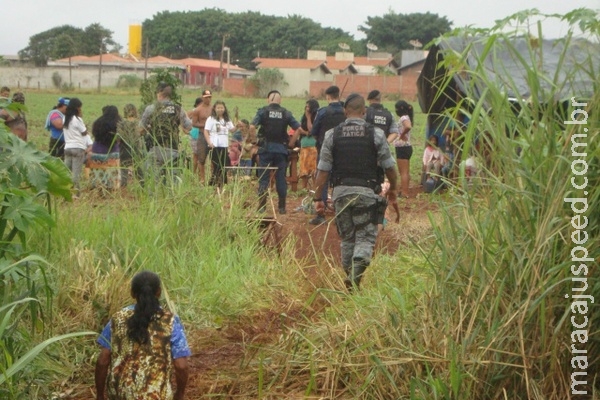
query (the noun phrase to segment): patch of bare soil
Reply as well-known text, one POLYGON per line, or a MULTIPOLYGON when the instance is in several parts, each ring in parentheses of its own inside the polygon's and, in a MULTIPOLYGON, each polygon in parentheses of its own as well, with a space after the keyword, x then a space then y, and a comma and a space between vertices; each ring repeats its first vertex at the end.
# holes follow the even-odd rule
MULTIPOLYGON (((256 374, 248 369, 246 363, 255 357, 261 344, 273 343, 278 340, 283 332, 296 324, 297 316, 301 313, 310 318, 322 311, 324 306, 314 305, 312 310, 300 309, 300 305, 285 304, 285 298, 273 305, 270 310, 243 320, 231 322, 220 330, 210 329, 189 332, 190 341, 193 345, 194 355, 191 359, 190 380, 188 390, 190 399, 215 396, 226 399, 244 399, 253 398, 249 393, 256 393, 257 379, 256 374)), ((273 245, 289 236, 294 237, 296 258, 301 259, 309 280, 317 278, 316 269, 319 262, 326 258, 339 266, 340 244, 335 225, 333 212, 326 214, 326 223, 316 226, 307 223, 313 216, 297 210, 301 205, 302 199, 291 196, 288 200, 286 215, 275 215, 272 229, 266 233, 272 236, 266 240, 267 245, 273 245)), ((413 187, 409 194, 410 198, 399 200, 400 221, 396 222, 396 213, 389 207, 386 216, 388 223, 379 236, 376 252, 383 253, 394 253, 402 246, 407 244, 413 239, 418 239, 430 231, 428 212, 436 209, 429 196, 423 193, 421 187, 413 187)), ((295 396, 292 391, 284 398, 304 398, 301 394, 295 396)))

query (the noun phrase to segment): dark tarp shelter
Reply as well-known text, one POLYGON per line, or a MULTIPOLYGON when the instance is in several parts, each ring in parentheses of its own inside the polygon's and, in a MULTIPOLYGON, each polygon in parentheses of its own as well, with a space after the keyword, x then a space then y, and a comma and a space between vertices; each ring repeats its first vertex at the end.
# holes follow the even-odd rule
POLYGON ((558 101, 573 97, 580 98, 589 98, 600 83, 600 51, 598 45, 582 39, 571 39, 568 43, 564 40, 541 40, 524 37, 512 38, 497 36, 485 56, 483 55, 490 43, 491 38, 481 36, 464 37, 455 36, 441 38, 438 44, 432 46, 417 82, 419 104, 423 112, 431 114, 441 114, 444 110, 453 106, 458 98, 467 96, 475 101, 479 100, 488 81, 493 83, 506 95, 507 99, 528 99, 532 95, 527 75, 533 71, 542 70, 548 80, 540 79, 541 83, 537 98, 543 101, 558 101), (481 72, 485 76, 479 77, 466 71, 454 74, 453 79, 446 85, 448 70, 441 62, 448 57, 465 57, 468 70, 481 72), (554 99, 548 99, 548 93, 554 93, 554 99), (556 88, 550 92, 553 84, 556 88))

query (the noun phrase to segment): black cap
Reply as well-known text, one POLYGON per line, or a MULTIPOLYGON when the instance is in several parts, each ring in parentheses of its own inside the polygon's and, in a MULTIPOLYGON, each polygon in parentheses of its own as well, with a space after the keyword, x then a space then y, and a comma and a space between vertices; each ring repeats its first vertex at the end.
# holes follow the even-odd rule
POLYGON ((367 100, 370 100, 379 99, 381 95, 380 91, 376 90, 372 90, 371 93, 370 91, 367 97, 367 100))
POLYGON ((344 108, 345 108, 351 104, 356 98, 360 98, 362 97, 360 94, 356 93, 351 93, 346 99, 344 103, 344 108))

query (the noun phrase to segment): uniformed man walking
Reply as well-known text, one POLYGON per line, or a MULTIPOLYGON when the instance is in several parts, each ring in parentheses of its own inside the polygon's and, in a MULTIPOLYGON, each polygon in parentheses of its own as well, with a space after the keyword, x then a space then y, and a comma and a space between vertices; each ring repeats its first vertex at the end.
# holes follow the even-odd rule
MULTIPOLYGON (((326 132, 340 124, 346 119, 343 104, 340 99, 340 88, 334 85, 329 87, 325 91, 325 95, 328 105, 319 109, 316 115, 311 132, 311 135, 315 137, 317 141, 317 148, 319 156, 326 132)), ((311 224, 319 225, 325 222, 324 210, 318 211, 316 216, 308 222, 311 224)), ((326 207, 327 205, 329 184, 327 182, 321 189, 320 194, 326 207)))
MULTIPOLYGON (((268 105, 258 110, 250 126, 251 136, 255 134, 257 127, 261 127, 258 131, 258 145, 259 167, 277 167, 275 178, 276 189, 278 194, 278 208, 279 214, 286 214, 287 181, 286 176, 288 162, 288 153, 289 137, 287 131, 288 126, 295 130, 301 129, 300 124, 294 117, 291 112, 281 106, 281 93, 273 89, 267 96, 268 105)), ((264 211, 266 203, 270 177, 269 171, 265 169, 260 172, 258 195, 259 195, 259 210, 264 211)))
POLYGON ((390 145, 399 134, 399 127, 391 112, 384 107, 381 103, 381 94, 379 90, 373 90, 368 94, 367 99, 369 105, 366 110, 365 121, 374 125, 383 130, 387 141, 390 145))
POLYGON ((349 291, 358 287, 362 277, 371 260, 378 231, 378 223, 382 222, 387 204, 387 200, 379 195, 383 178, 378 171, 383 170, 391 185, 386 196, 391 203, 397 201, 397 191, 398 175, 395 167, 396 163, 391 154, 383 131, 364 120, 365 108, 365 100, 360 94, 352 93, 346 100, 344 108, 347 118, 345 122, 326 132, 321 150, 316 181, 317 188, 314 200, 317 211, 323 210, 324 204, 319 191, 327 181, 332 170, 333 198, 336 214, 336 223, 338 232, 341 238, 341 261, 346 275, 345 284, 349 291))

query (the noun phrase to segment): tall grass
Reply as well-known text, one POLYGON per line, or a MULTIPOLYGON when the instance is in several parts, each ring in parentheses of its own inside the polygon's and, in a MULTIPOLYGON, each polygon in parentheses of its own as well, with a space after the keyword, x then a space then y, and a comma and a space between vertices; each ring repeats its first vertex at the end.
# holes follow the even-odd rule
MULTIPOLYGON (((544 69, 543 54, 535 39, 529 41, 529 56, 521 57, 508 34, 490 32, 485 36, 468 36, 484 51, 476 53, 471 46, 446 58, 449 74, 469 74, 472 84, 457 108, 447 111, 452 118, 463 112, 472 118, 462 133, 465 153, 476 155, 482 171, 476 182, 467 186, 464 171, 443 199, 440 221, 433 219, 433 248, 421 248, 430 268, 431 278, 412 273, 403 280, 396 277, 343 302, 332 302, 329 313, 317 323, 310 321, 276 346, 278 357, 260 366, 270 373, 263 392, 283 393, 290 386, 310 397, 382 399, 398 398, 437 399, 575 399, 571 385, 573 346, 587 350, 587 383, 576 388, 598 399, 597 365, 600 361, 598 334, 598 305, 587 302, 588 332, 585 344, 571 338, 571 301, 565 298, 578 283, 571 282, 572 213, 564 198, 586 196, 589 203, 586 247, 596 262, 588 263, 586 294, 600 297, 600 282, 598 278, 600 194, 599 133, 600 94, 597 85, 598 67, 596 53, 586 53, 585 61, 567 71, 563 64, 569 52, 561 53, 557 74, 549 76, 544 69), (594 84, 594 88, 575 86, 571 95, 581 99, 583 90, 594 92, 585 108, 590 116, 585 140, 588 184, 584 192, 572 186, 572 135, 583 132, 583 126, 562 124, 574 109, 562 110, 565 88, 577 75, 594 84), (502 85, 488 74, 489 63, 496 64, 495 50, 502 46, 524 71, 531 99, 519 99, 520 113, 516 115, 507 100, 507 88, 516 93, 521 93, 512 74, 502 74, 502 85)), ((567 50, 579 45, 570 35, 564 39, 567 50)), ((405 270, 391 262, 385 266, 399 275, 405 270)), ((378 259, 374 269, 379 270, 383 260, 378 259)), ((584 53, 592 47, 581 46, 584 53)))
MULTIPOLYGON (((54 334, 83 329, 99 330, 113 312, 129 302, 129 278, 141 268, 157 271, 164 280, 167 306, 175 308, 188 328, 213 328, 269 310, 285 319, 285 310, 271 309, 273 302, 299 305, 301 311, 275 343, 246 343, 246 356, 225 395, 237 391, 248 398, 477 399, 571 399, 571 303, 563 297, 570 292, 571 209, 562 199, 574 194, 571 182, 571 137, 583 127, 561 125, 557 103, 565 83, 578 72, 596 78, 595 63, 581 63, 581 68, 548 77, 542 66, 543 55, 532 39, 529 58, 518 57, 508 35, 495 32, 488 39, 476 38, 485 50, 467 63, 467 52, 453 54, 447 66, 452 73, 469 73, 478 85, 468 88, 465 99, 448 116, 467 113, 472 119, 463 133, 465 154, 471 152, 480 160, 481 176, 468 186, 463 174, 440 199, 440 214, 431 215, 432 236, 389 256, 377 255, 369 269, 362 291, 351 296, 339 291, 342 281, 331 260, 322 258, 313 283, 306 281, 301 260, 294 260, 292 239, 279 250, 262 248, 256 216, 256 188, 243 182, 227 185, 224 193, 199 185, 187 170, 181 184, 148 194, 145 189, 132 187, 128 195, 84 196, 77 202, 57 205, 57 224, 47 256, 52 266, 48 274, 56 290, 55 305, 58 314, 54 334), (520 99, 521 113, 514 114, 499 83, 486 77, 484 57, 493 57, 493 48, 501 42, 527 71, 527 84, 532 94, 530 101, 520 99)), ((597 120, 591 116, 587 141, 589 219, 587 248, 598 257, 600 205, 597 120)), ((586 347, 589 365, 587 390, 598 398, 594 380, 598 362, 598 308, 589 303, 590 333, 586 347)), ((78 369, 91 379, 91 362, 95 348, 91 341, 53 354, 56 359, 76 359, 71 370, 78 369)), ((589 294, 600 296, 596 264, 591 264, 588 276, 589 294)), ((590 116, 599 114, 600 100, 597 89, 586 107, 590 116)), ((30 241, 30 248, 46 248, 47 232, 41 232, 30 241)), ((504 86, 518 91, 509 74, 504 86)))

